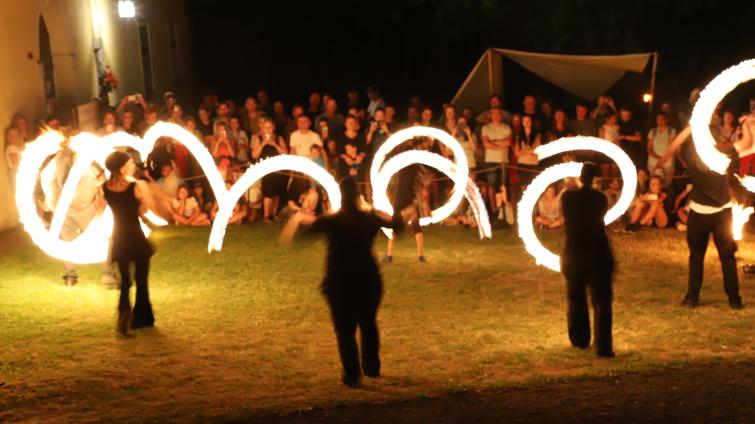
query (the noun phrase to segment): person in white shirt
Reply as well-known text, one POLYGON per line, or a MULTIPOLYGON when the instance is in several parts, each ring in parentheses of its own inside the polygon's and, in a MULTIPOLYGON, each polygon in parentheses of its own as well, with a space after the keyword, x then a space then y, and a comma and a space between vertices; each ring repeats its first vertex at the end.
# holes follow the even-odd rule
POLYGON ((486 176, 488 200, 491 211, 495 214, 496 210, 494 201, 496 188, 504 184, 506 179, 503 165, 509 163, 508 156, 512 135, 511 127, 503 122, 503 114, 501 108, 493 108, 490 114, 491 122, 482 128, 482 139, 485 152, 484 157, 486 176))
POLYGON ((309 118, 305 113, 297 117, 296 123, 298 129, 291 133, 289 141, 290 149, 290 154, 305 157, 311 159, 311 146, 316 145, 323 146, 322 140, 318 134, 310 130, 311 123, 309 118))

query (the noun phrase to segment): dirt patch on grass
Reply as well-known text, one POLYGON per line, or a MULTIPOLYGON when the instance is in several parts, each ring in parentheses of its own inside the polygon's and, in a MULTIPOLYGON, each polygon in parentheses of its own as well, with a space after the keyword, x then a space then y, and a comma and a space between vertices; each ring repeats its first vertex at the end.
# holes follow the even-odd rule
POLYGON ((284 415, 262 415, 251 417, 243 422, 255 421, 273 423, 349 422, 372 423, 398 422, 415 423, 430 420, 434 422, 637 422, 641 421, 664 422, 751 422, 755 417, 755 361, 720 361, 661 369, 657 371, 538 382, 529 385, 477 392, 451 393, 443 396, 423 398, 375 404, 355 404, 326 408, 318 408, 310 411, 284 415))

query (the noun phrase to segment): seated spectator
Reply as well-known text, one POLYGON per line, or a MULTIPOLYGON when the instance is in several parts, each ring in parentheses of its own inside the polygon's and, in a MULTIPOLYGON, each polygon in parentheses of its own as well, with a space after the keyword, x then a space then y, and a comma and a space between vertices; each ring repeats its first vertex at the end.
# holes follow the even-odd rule
POLYGON ((287 202, 281 214, 286 223, 279 237, 279 242, 283 243, 287 243, 291 241, 300 225, 310 225, 314 223, 317 218, 319 202, 320 197, 317 190, 308 179, 295 175, 291 180, 287 192, 287 202))
POLYGON ((19 112, 14 114, 11 120, 11 127, 17 130, 23 142, 29 142, 35 138, 34 130, 31 126, 29 119, 23 114, 19 112))
POLYGON ((207 226, 211 224, 206 213, 204 213, 197 199, 190 195, 189 187, 185 184, 182 184, 178 187, 176 196, 172 201, 172 217, 176 225, 181 226, 207 226))
MULTIPOLYGON (((247 207, 242 197, 234 206, 231 216, 227 224, 242 224, 247 215, 247 207)), ((216 219, 219 209, 219 205, 216 199, 212 206, 210 211, 210 215, 213 221, 216 219)), ((233 183, 230 181, 226 181, 225 185, 227 191, 231 188, 233 183)))
POLYGON ((689 204, 691 199, 689 196, 693 188, 692 184, 687 184, 685 190, 680 194, 676 197, 674 204, 674 212, 677 218, 676 228, 680 231, 686 231, 687 227, 688 217, 690 208, 689 204))
POLYGON ((206 145, 204 146, 209 146, 213 135, 213 123, 212 123, 210 110, 205 107, 200 107, 198 110, 198 115, 197 130, 201 136, 200 140, 206 145))
POLYGON ((562 227, 564 223, 560 202, 560 197, 556 195, 556 188, 552 185, 550 185, 538 201, 537 206, 537 215, 534 221, 544 229, 554 229, 562 227))
POLYGON ((209 213, 212 206, 213 201, 211 199, 211 195, 207 194, 202 183, 196 183, 193 187, 191 193, 193 197, 197 202, 200 210, 205 213, 209 213))
POLYGON ((173 104, 170 110, 170 116, 168 121, 182 126, 184 125, 184 114, 183 109, 181 105, 176 103, 177 104, 173 104))
POLYGON ((617 202, 621 194, 621 186, 619 178, 609 178, 608 186, 603 192, 606 196, 608 203, 608 209, 612 208, 617 202))
POLYGON ((178 176, 175 171, 175 167, 172 162, 167 162, 162 164, 160 171, 160 178, 156 182, 158 186, 162 189, 165 194, 171 198, 177 197, 177 192, 179 187, 183 182, 178 176))
POLYGON ((657 176, 652 176, 650 180, 648 192, 640 196, 633 205, 630 218, 630 223, 627 229, 631 232, 637 231, 642 226, 655 226, 658 228, 665 228, 668 223, 669 218, 664 205, 668 195, 663 189, 663 182, 661 178, 657 176))

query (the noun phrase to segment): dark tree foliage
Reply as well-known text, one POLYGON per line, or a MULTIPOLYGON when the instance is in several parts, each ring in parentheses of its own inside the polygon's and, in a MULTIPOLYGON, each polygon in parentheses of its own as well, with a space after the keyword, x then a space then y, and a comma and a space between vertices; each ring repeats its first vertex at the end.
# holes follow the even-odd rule
MULTIPOLYGON (((499 1, 489 0, 447 0, 283 2, 188 0, 199 80, 202 87, 216 88, 223 96, 243 96, 265 87, 274 97, 289 101, 304 101, 309 90, 315 89, 332 91, 341 99, 346 89, 364 90, 370 83, 379 86, 389 99, 404 101, 414 94, 433 104, 450 99, 484 50, 490 46, 542 52, 581 54, 613 54, 655 51, 660 53, 657 98, 682 99, 691 87, 703 84, 722 69, 743 59, 755 56, 752 29, 755 19, 755 1, 687 0, 650 1, 542 0, 499 1)), ((507 69, 521 85, 533 85, 538 92, 553 89, 507 62, 507 69)), ((517 94, 517 89, 506 79, 505 90, 517 94)))

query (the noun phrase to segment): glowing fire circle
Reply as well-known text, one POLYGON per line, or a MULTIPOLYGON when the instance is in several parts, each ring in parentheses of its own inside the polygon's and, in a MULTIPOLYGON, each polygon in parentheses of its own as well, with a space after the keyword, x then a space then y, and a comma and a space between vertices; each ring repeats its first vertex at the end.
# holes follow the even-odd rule
MULTIPOLYGON (((466 195, 474 211, 481 237, 491 237, 490 225, 484 203, 475 185, 469 182, 469 170, 464 149, 455 138, 448 133, 439 129, 429 127, 415 126, 398 131, 389 137, 378 149, 375 153, 370 171, 370 179, 373 186, 373 204, 376 209, 392 216, 394 211, 387 194, 387 188, 391 177, 401 169, 415 163, 419 163, 435 168, 451 178, 454 184, 449 201, 432 211, 430 216, 420 218, 419 223, 422 226, 440 222, 449 217, 458 207, 462 199, 466 195), (428 137, 436 140, 443 144, 452 151, 454 158, 454 163, 440 155, 414 150, 401 153, 393 157, 386 163, 386 156, 399 145, 417 137, 428 137)), ((387 236, 391 237, 391 230, 383 229, 387 236)))
MULTIPOLYGON (((234 205, 248 187, 268 173, 284 170, 291 170, 309 175, 325 188, 334 210, 340 209, 340 190, 335 180, 323 169, 310 160, 290 155, 283 155, 262 162, 249 168, 230 190, 226 190, 224 181, 217 169, 214 160, 203 144, 191 133, 176 124, 159 122, 147 131, 143 140, 120 131, 102 138, 85 132, 71 138, 70 147, 78 155, 61 190, 49 231, 38 214, 34 194, 38 174, 46 158, 59 151, 64 138, 60 133, 48 132, 28 144, 21 158, 17 174, 16 202, 24 229, 29 233, 33 241, 47 254, 58 259, 80 264, 104 263, 108 254, 108 239, 112 233, 113 223, 112 212, 107 208, 73 241, 60 240, 61 229, 79 182, 93 161, 103 165, 107 155, 117 147, 131 147, 138 151, 144 161, 160 137, 168 137, 181 142, 195 158, 203 170, 219 204, 219 213, 213 224, 207 251, 221 250, 223 236, 234 205)), ((168 224, 153 213, 148 213, 145 217, 158 226, 168 224)))
MULTIPOLYGON (((526 250, 535 258, 537 265, 542 265, 554 271, 560 272, 560 258, 541 244, 535 233, 532 218, 533 211, 539 198, 545 191, 549 185, 568 177, 579 177, 583 164, 574 162, 569 162, 551 166, 535 177, 524 193, 518 205, 519 236, 523 240, 526 250)), ((569 151, 582 150, 590 150, 602 153, 610 158, 618 165, 623 181, 622 192, 617 202, 606 214, 604 221, 607 226, 622 215, 630 206, 635 193, 637 182, 636 168, 629 157, 616 145, 608 141, 593 137, 575 136, 577 137, 565 137, 539 147, 535 151, 541 161, 546 158, 569 151)))

